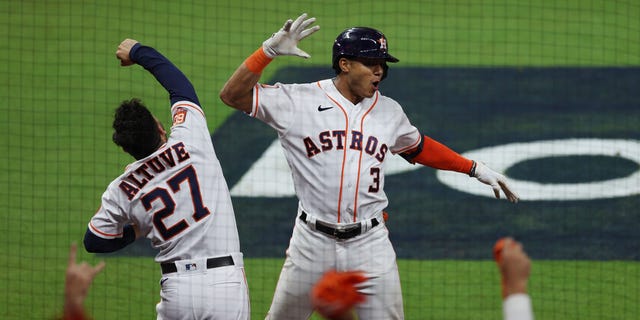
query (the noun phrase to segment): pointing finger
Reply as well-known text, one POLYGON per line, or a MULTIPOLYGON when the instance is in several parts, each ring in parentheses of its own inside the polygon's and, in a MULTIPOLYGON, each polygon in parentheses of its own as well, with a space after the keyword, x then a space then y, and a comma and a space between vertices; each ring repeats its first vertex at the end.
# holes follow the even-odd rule
POLYGON ((76 243, 72 243, 70 249, 68 263, 69 266, 71 266, 75 264, 77 252, 77 245, 76 243))

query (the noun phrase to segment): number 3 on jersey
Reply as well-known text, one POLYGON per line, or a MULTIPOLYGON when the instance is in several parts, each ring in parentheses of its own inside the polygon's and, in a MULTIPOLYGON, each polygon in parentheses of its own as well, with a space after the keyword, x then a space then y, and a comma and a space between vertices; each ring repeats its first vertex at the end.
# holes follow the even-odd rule
MULTIPOLYGON (((164 207, 153 213, 152 221, 154 225, 164 240, 168 240, 188 228, 189 224, 183 219, 169 227, 164 224, 163 220, 168 217, 174 214, 176 208, 176 204, 168 190, 164 188, 157 187, 141 198, 141 202, 147 211, 151 210, 153 201, 159 200, 163 203, 164 207)), ((191 197, 194 210, 192 216, 196 222, 209 215, 210 213, 209 209, 203 205, 202 197, 196 173, 193 166, 189 166, 175 175, 166 182, 174 195, 181 190, 181 183, 187 182, 191 197)))

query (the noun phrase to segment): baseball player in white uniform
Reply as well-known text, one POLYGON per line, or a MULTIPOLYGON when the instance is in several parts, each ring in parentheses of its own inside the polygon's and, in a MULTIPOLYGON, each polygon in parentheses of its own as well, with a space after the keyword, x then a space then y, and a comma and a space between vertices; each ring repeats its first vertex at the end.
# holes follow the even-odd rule
POLYGON ((139 237, 147 237, 158 252, 154 260, 161 266, 161 300, 157 305, 157 319, 249 319, 250 315, 248 291, 234 213, 228 188, 214 150, 204 113, 192 84, 180 70, 156 50, 128 38, 119 45, 116 54, 123 66, 138 64, 148 70, 169 93, 173 123, 168 138, 161 124, 138 99, 124 101, 115 112, 113 141, 137 160, 127 166, 124 173, 111 182, 102 196, 101 206, 89 222, 84 242, 88 252, 110 252, 125 247, 139 237))
POLYGON ((387 62, 398 62, 388 51, 388 41, 382 33, 372 28, 350 28, 340 33, 333 45, 333 66, 337 77, 304 84, 282 84, 266 85, 257 83, 262 71, 275 56, 292 55, 308 58, 308 54, 297 47, 298 42, 318 30, 319 26, 311 26, 316 20, 303 14, 294 21, 290 20, 239 66, 220 92, 220 97, 226 104, 262 121, 276 130, 290 168, 299 205, 293 233, 267 319, 307 319, 314 312, 308 295, 315 282, 329 269, 365 271, 369 279, 361 289, 368 299, 355 308, 360 319, 403 319, 402 297, 395 253, 384 224, 383 212, 388 202, 384 190, 384 162, 392 154, 399 154, 409 161, 445 170, 453 170, 468 174, 491 186, 497 198, 502 190, 513 203, 519 197, 509 189, 505 177, 482 164, 465 158, 421 133, 411 124, 400 105, 395 101, 381 94, 378 89, 388 70, 387 62))

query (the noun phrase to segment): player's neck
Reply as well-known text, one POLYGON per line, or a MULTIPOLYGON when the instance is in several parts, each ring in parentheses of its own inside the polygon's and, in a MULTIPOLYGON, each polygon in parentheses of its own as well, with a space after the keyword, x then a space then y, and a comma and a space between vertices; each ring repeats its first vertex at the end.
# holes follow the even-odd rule
POLYGON ((332 80, 336 88, 341 95, 355 105, 359 103, 363 100, 363 97, 359 97, 355 94, 353 92, 350 88, 346 80, 342 78, 338 76, 332 79, 332 80))

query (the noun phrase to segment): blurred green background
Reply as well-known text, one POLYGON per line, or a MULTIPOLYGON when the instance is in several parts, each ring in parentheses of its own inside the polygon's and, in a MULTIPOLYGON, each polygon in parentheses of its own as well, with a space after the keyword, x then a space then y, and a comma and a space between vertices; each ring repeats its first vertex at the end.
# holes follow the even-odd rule
MULTIPOLYGON (((74 241, 80 244, 88 221, 99 205, 100 194, 131 160, 111 142, 111 124, 113 111, 120 101, 137 95, 151 106, 167 106, 167 93, 145 72, 120 67, 114 53, 122 38, 134 38, 163 52, 192 80, 207 114, 210 130, 216 130, 233 112, 218 100, 218 91, 235 68, 286 20, 307 11, 322 29, 300 45, 313 57, 309 59, 278 58, 264 71, 263 80, 270 79, 281 67, 314 67, 330 65, 332 39, 343 29, 357 25, 375 26, 388 36, 390 52, 401 60, 402 67, 608 67, 631 68, 640 66, 640 4, 636 1, 518 1, 500 0, 478 1, 259 1, 17 1, 0 2, 2 48, 0 90, 3 117, 0 133, 3 139, 1 191, 0 257, 1 261, 0 317, 6 319, 51 319, 61 311, 64 274, 69 245, 74 241)), ((541 319, 635 319, 640 312, 640 267, 637 261, 617 261, 535 260, 531 288, 536 316, 541 319)), ((429 260, 403 259, 399 261, 407 319, 499 319, 501 312, 497 272, 491 260, 429 260)), ((155 305, 159 299, 159 269, 151 257, 95 257, 80 250, 79 258, 93 263, 106 258, 107 266, 92 287, 86 306, 95 319, 154 319, 155 305)), ((261 319, 267 312, 284 254, 284 246, 280 257, 246 259, 246 270, 251 292, 252 318, 261 319)), ((611 210, 621 210, 637 222, 637 194, 611 210)), ((166 125, 170 122, 169 113, 155 111, 166 125)), ((622 245, 638 246, 637 237, 622 245)), ((629 116, 637 119, 637 104, 629 116)))

